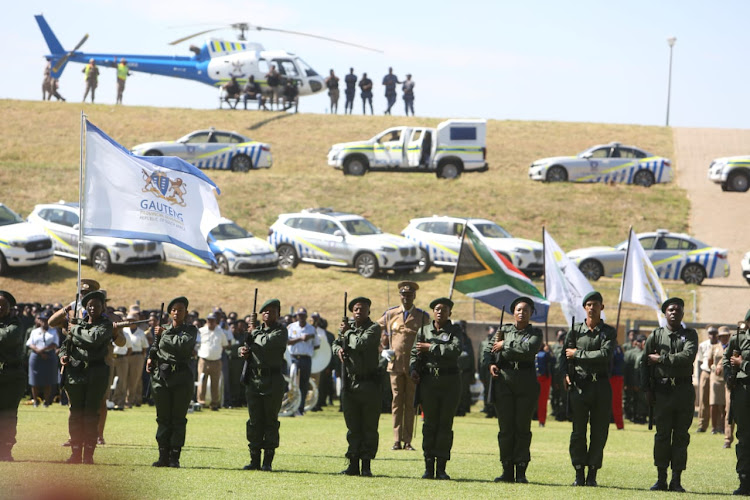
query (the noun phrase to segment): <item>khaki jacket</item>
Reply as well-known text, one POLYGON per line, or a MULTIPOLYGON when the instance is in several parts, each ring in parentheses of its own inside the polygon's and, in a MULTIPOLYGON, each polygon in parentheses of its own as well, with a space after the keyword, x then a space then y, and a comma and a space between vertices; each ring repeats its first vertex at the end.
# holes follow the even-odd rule
POLYGON ((388 363, 388 371, 395 373, 409 373, 409 366, 411 349, 414 345, 417 332, 424 325, 429 324, 430 320, 429 314, 416 307, 412 307, 407 316, 406 320, 404 320, 404 307, 402 305, 388 309, 378 321, 384 334, 390 334, 391 349, 395 352, 394 359, 388 363))

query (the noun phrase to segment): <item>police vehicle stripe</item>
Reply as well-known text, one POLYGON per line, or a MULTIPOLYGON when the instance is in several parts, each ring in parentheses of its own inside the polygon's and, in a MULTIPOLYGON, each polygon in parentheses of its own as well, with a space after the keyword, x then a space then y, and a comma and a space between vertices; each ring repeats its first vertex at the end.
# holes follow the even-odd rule
POLYGON ((710 277, 713 277, 715 273, 718 259, 718 254, 719 253, 715 252, 713 262, 711 266, 710 277))
POLYGON ((258 168, 260 158, 262 150, 262 148, 258 145, 254 145, 251 150, 251 156, 254 148, 256 150, 255 153, 256 154, 255 159, 253 162, 253 167, 258 168))

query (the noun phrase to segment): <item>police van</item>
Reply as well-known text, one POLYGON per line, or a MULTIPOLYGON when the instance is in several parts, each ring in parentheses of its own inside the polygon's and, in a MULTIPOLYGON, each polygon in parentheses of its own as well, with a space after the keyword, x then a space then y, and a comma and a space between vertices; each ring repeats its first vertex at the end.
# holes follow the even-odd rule
POLYGON ((438 178, 454 179, 458 177, 464 172, 482 172, 488 169, 486 158, 486 120, 478 119, 457 119, 442 122, 436 128, 404 126, 389 128, 366 141, 334 144, 328 152, 328 165, 342 170, 345 175, 363 176, 367 171, 434 172, 438 178))

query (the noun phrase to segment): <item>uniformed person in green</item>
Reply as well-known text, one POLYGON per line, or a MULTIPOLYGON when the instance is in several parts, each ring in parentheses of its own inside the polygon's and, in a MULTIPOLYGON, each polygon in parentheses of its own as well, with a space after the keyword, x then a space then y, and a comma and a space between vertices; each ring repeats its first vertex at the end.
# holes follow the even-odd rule
POLYGON ((189 366, 194 350, 198 332, 196 327, 185 322, 189 301, 184 297, 177 297, 170 302, 167 309, 171 322, 165 326, 160 324, 155 327, 155 337, 147 362, 146 370, 151 374, 151 387, 157 414, 156 418, 157 424, 156 440, 159 448, 159 459, 151 465, 158 467, 180 467, 180 457, 185 438, 187 420, 186 416, 194 388, 194 376, 189 366))
POLYGON ((616 330, 601 320, 601 312, 604 308, 602 295, 596 291, 591 291, 584 298, 582 304, 586 314, 585 321, 574 325, 572 330, 568 332, 564 343, 563 370, 566 374, 566 382, 570 391, 570 404, 572 416, 572 430, 570 438, 569 451, 572 464, 576 472, 575 486, 597 486, 596 473, 602 466, 604 448, 607 440, 612 411, 612 391, 609 380, 609 370, 616 342, 616 330), (590 422, 590 441, 587 448, 587 431, 590 422), (588 466, 588 476, 583 474, 588 466))
POLYGON ((378 372, 379 350, 381 327, 369 318, 371 300, 364 297, 357 297, 349 302, 348 308, 353 314, 353 319, 344 318, 340 326, 338 338, 333 342, 332 351, 345 365, 346 377, 343 381, 342 394, 343 413, 348 430, 347 434, 348 448, 346 455, 350 465, 341 473, 349 475, 359 475, 371 477, 371 460, 375 458, 378 446, 378 424, 381 406, 380 397, 380 382, 378 372))
POLYGON ((750 310, 748 310, 743 321, 739 323, 737 331, 731 338, 727 348, 724 352, 723 365, 725 379, 731 391, 730 409, 736 428, 736 435, 737 439, 736 452, 737 461, 736 468, 740 483, 739 488, 732 493, 736 495, 750 496, 750 330, 748 326, 750 319, 750 310))
POLYGON ((535 308, 532 299, 525 297, 519 297, 512 302, 511 307, 515 323, 500 326, 497 340, 485 348, 483 355, 488 362, 493 380, 493 398, 499 426, 498 440, 503 473, 494 481, 527 483, 526 470, 530 460, 531 422, 534 411, 536 409, 539 390, 535 367, 535 358, 542 342, 542 331, 530 325, 530 317, 535 308))
POLYGON ((16 442, 16 433, 18 406, 26 388, 26 382, 23 367, 24 345, 24 333, 21 328, 19 320, 13 313, 13 309, 16 305, 16 301, 12 294, 6 291, 0 290, 0 461, 13 461, 11 450, 16 442))
POLYGON ((246 435, 250 452, 250 462, 243 470, 258 470, 271 471, 275 450, 279 445, 279 422, 278 417, 285 389, 285 382, 281 370, 288 339, 288 330, 279 323, 280 309, 280 301, 276 299, 268 299, 260 309, 262 324, 258 326, 255 312, 251 317, 253 328, 247 338, 246 345, 240 348, 239 355, 246 360, 247 366, 244 380, 249 418, 246 425, 246 435), (261 449, 265 451, 261 466, 261 449))
POLYGON ((667 490, 681 492, 685 491, 681 484, 681 474, 686 469, 687 459, 687 449, 690 441, 689 430, 694 414, 695 391, 692 385, 693 364, 697 353, 698 337, 696 330, 682 327, 684 311, 684 301, 677 297, 671 297, 663 303, 661 309, 666 316, 667 326, 656 328, 646 340, 641 367, 642 379, 649 403, 654 405, 654 419, 657 431, 654 440, 654 463, 658 470, 658 479, 650 490, 667 490), (667 469, 671 465, 673 478, 667 485, 667 469))
POLYGON ((81 303, 87 315, 85 319, 70 319, 68 337, 59 350, 59 357, 64 368, 63 383, 68 394, 70 404, 69 425, 71 455, 67 462, 92 464, 94 452, 97 443, 99 414, 102 401, 107 388, 109 377, 109 366, 104 362, 113 336, 113 322, 103 315, 107 298, 102 290, 87 293, 81 303))
POLYGON ((420 401, 424 414, 424 423, 422 429, 423 440, 422 445, 425 462, 425 471, 422 479, 450 479, 445 469, 450 456, 453 440, 452 426, 460 398, 461 382, 458 361, 462 351, 461 344, 462 333, 459 326, 452 323, 450 319, 453 302, 448 298, 443 297, 432 301, 429 306, 433 311, 434 320, 419 329, 410 357, 410 371, 412 380, 419 385, 420 401))

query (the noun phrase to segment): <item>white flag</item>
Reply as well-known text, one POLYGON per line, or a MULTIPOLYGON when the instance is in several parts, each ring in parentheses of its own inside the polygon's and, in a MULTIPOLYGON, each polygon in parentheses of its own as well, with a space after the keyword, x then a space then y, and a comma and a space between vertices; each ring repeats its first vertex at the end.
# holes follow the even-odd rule
POLYGON ((86 165, 85 172, 83 234, 88 235, 133 238, 172 243, 210 262, 216 260, 207 243, 207 233, 219 223, 220 213, 214 191, 219 192, 217 186, 200 170, 181 159, 174 157, 141 157, 133 155, 92 124, 86 120, 86 165))
POLYGON ((629 249, 621 284, 620 301, 639 304, 654 308, 657 312, 658 320, 663 327, 666 323, 665 318, 661 311, 661 304, 668 298, 662 287, 655 269, 634 232, 631 228, 628 245, 629 249))
POLYGON ((582 305, 583 298, 594 289, 579 269, 567 256, 545 229, 544 233, 545 261, 545 270, 544 275, 546 296, 549 301, 560 303, 567 322, 569 324, 574 316, 579 322, 584 321, 586 317, 585 311, 582 305))

